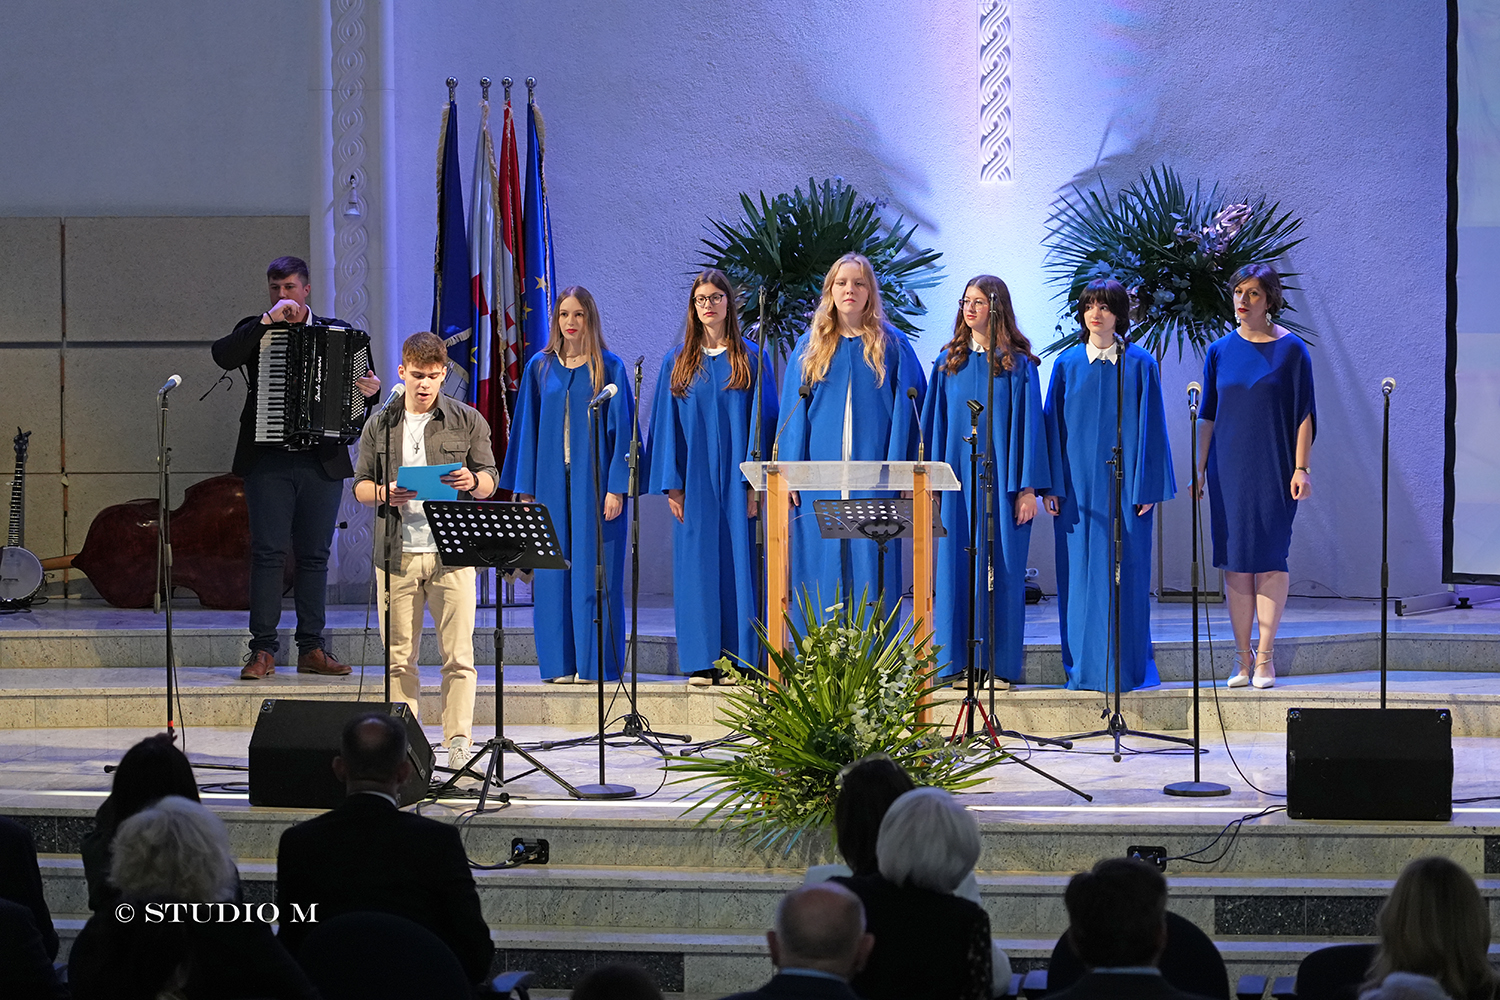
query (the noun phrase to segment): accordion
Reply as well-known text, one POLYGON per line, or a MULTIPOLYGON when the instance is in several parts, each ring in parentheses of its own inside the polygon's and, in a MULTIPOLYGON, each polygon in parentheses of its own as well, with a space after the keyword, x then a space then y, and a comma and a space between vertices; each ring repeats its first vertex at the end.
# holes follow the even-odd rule
POLYGON ((366 400, 355 381, 371 370, 370 339, 366 332, 340 326, 270 326, 261 337, 256 386, 255 444, 302 451, 324 443, 350 444, 358 440, 365 420, 366 400))

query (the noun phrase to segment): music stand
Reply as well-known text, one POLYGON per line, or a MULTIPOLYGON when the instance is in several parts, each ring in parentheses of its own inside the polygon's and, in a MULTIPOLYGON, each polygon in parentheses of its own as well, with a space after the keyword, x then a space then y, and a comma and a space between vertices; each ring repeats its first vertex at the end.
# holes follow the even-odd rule
MULTIPOLYGON (((497 569, 501 573, 529 569, 568 569, 571 565, 564 555, 546 506, 540 503, 426 500, 424 510, 444 567, 471 566, 497 569)), ((498 607, 495 624, 496 676, 496 736, 478 747, 473 757, 459 769, 449 769, 451 776, 431 794, 438 795, 454 787, 462 776, 481 778, 472 768, 488 754, 477 812, 484 812, 491 786, 498 781, 500 801, 508 803, 503 752, 513 752, 533 766, 517 778, 540 770, 576 799, 591 798, 590 785, 574 786, 504 735, 504 645, 502 613, 498 607)))
MULTIPOLYGON (((882 606, 884 599, 884 571, 887 546, 891 541, 912 538, 914 529, 911 498, 861 498, 816 500, 812 506, 823 539, 866 539, 875 541, 878 548, 877 595, 882 606)), ((935 513, 933 529, 933 538, 946 537, 946 531, 935 513)))

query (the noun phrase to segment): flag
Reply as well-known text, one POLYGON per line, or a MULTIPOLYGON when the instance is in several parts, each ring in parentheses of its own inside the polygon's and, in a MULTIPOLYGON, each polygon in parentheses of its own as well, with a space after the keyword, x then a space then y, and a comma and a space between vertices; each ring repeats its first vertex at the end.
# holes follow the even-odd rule
POLYGON ((524 287, 521 306, 524 353, 522 364, 546 345, 550 332, 552 297, 556 294, 551 225, 546 193, 543 163, 545 127, 533 97, 528 102, 528 157, 523 225, 524 259, 524 287))
POLYGON ((451 98, 442 118, 442 140, 439 147, 437 200, 438 204, 433 306, 431 330, 446 342, 452 368, 443 388, 444 393, 460 399, 467 398, 473 334, 469 248, 466 234, 457 139, 457 107, 451 98))
POLYGON ((496 285, 500 306, 496 313, 503 318, 503 324, 497 320, 496 325, 504 345, 504 378, 507 403, 512 413, 521 375, 522 358, 526 356, 518 315, 518 290, 521 286, 521 265, 524 259, 521 231, 522 213, 522 196, 514 121, 511 104, 507 93, 504 114, 499 174, 499 238, 497 248, 500 261, 497 271, 496 285))
POLYGON ((477 137, 469 229, 473 346, 470 355, 471 380, 469 384, 468 401, 488 422, 497 467, 502 464, 509 423, 502 380, 504 376, 503 348, 497 336, 495 320, 497 297, 497 252, 496 204, 498 197, 498 175, 489 123, 489 101, 481 101, 481 122, 477 137), (497 378, 497 357, 501 358, 497 378))

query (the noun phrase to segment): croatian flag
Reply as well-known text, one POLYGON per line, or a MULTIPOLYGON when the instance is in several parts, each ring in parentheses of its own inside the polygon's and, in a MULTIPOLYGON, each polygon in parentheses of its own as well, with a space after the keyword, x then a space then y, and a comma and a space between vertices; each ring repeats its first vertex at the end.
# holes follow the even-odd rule
POLYGON ((521 229, 522 213, 522 196, 514 121, 511 104, 507 93, 504 112, 499 174, 499 216, 500 238, 497 250, 501 257, 496 280, 500 306, 496 314, 503 317, 503 326, 497 321, 497 328, 504 345, 504 386, 508 405, 513 407, 521 375, 522 359, 525 355, 518 313, 518 289, 521 283, 520 266, 524 259, 521 229))
POLYGON ((466 235, 457 138, 457 107, 450 99, 442 120, 443 140, 440 146, 437 197, 438 207, 433 306, 431 330, 446 342, 452 368, 443 388, 445 394, 460 399, 467 399, 473 339, 471 277, 468 240, 466 235))

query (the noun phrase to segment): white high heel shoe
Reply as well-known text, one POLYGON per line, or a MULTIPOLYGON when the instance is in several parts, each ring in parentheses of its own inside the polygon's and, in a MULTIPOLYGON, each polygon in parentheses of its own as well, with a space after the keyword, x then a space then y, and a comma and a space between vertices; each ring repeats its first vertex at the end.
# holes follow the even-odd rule
POLYGON ((1249 686, 1251 682, 1251 668, 1244 663, 1243 657, 1247 656, 1253 652, 1249 649, 1236 649, 1236 656, 1240 661, 1240 665, 1243 669, 1229 677, 1226 684, 1226 688, 1239 688, 1249 686))
POLYGON ((1267 689, 1275 686, 1275 670, 1273 658, 1273 651, 1256 652, 1256 671, 1251 683, 1257 689, 1267 689), (1260 672, 1263 657, 1264 663, 1268 673, 1263 676, 1260 672))

